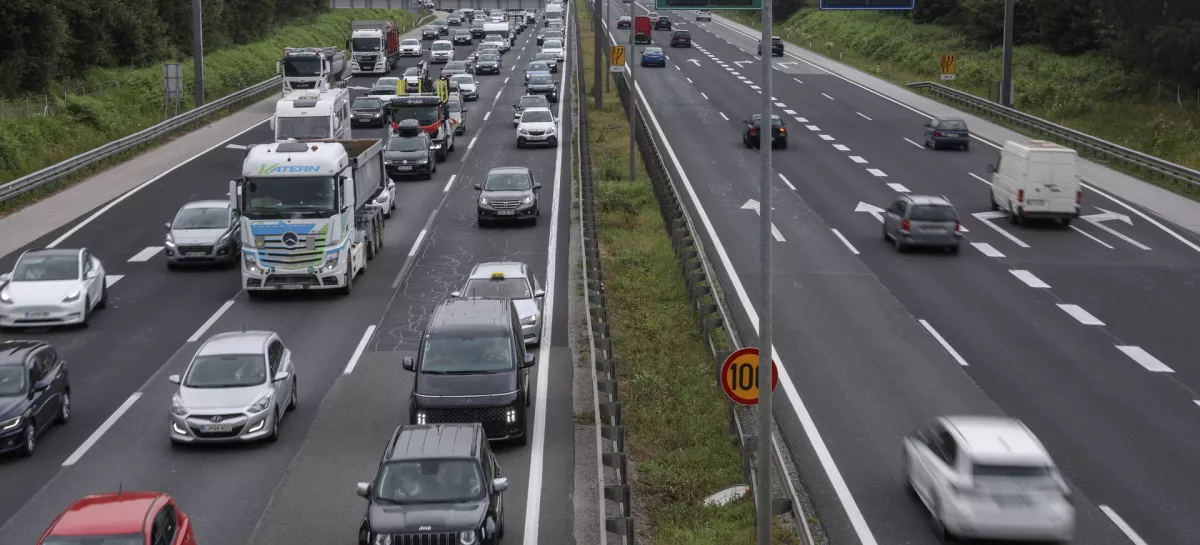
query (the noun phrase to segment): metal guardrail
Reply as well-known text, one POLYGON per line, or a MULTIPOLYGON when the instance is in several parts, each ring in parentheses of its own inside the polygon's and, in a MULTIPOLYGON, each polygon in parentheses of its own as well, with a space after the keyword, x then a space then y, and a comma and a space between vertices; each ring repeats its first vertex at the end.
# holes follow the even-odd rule
POLYGON ((1127 148, 990 101, 938 83, 926 81, 906 84, 909 88, 925 90, 935 95, 960 103, 994 118, 1034 130, 1080 152, 1141 169, 1147 173, 1200 188, 1200 172, 1138 151, 1127 148))
MULTIPOLYGON (((735 325, 719 287, 716 274, 706 253, 703 240, 695 235, 695 223, 679 195, 672 177, 628 81, 628 71, 612 75, 624 109, 635 108, 635 140, 647 172, 686 284, 688 296, 701 333, 713 358, 713 380, 719 381, 720 368, 731 351, 743 347, 735 325), (713 340, 713 332, 720 327, 728 350, 721 350, 713 340)), ((777 428, 773 430, 771 463, 786 498, 774 498, 770 506, 755 506, 770 509, 774 515, 791 514, 796 539, 807 545, 814 545, 814 538, 798 492, 793 484, 793 476, 785 459, 777 428)), ((729 432, 737 438, 742 460, 742 479, 751 489, 751 496, 756 498, 757 449, 757 436, 749 434, 755 427, 749 423, 753 410, 726 400, 729 432)), ((606 360, 597 359, 598 391, 611 390, 612 399, 616 400, 617 382, 610 352, 603 352, 606 360), (599 379, 600 370, 611 373, 612 381, 599 379)), ((605 520, 606 531, 626 536, 632 540, 633 526, 631 513, 623 512, 621 517, 610 517, 605 520), (626 529, 621 518, 630 518, 626 529)), ((596 237, 595 230, 588 232, 589 207, 594 218, 594 199, 584 195, 582 203, 586 257, 599 259, 598 249, 590 253, 587 239, 596 237)), ((624 426, 602 424, 601 435, 623 449, 624 426)), ((612 467, 620 463, 623 472, 626 456, 604 453, 612 458, 603 460, 602 465, 612 467)), ((610 348, 607 324, 602 324, 598 340, 610 348)), ((628 488, 610 491, 605 487, 605 498, 616 502, 617 492, 628 494, 628 488)), ((619 423, 620 405, 618 401, 608 415, 615 413, 619 423)), ((580 97, 581 111, 586 111, 586 97, 580 97)), ((588 289, 594 281, 602 290, 603 280, 589 280, 588 289)), ((587 89, 581 72, 580 90, 587 89)), ((598 266, 588 270, 601 275, 598 266)), ((628 505, 628 495, 618 504, 628 505)), ((591 306, 592 317, 596 316, 596 306, 591 306)), ((588 8, 592 12, 592 2, 587 2, 588 8)), ((602 307, 598 316, 605 316, 602 307)), ((612 42, 606 35, 605 43, 612 42)))
POLYGON ((276 76, 268 80, 225 96, 198 108, 193 109, 141 131, 114 141, 7 183, 0 186, 0 202, 7 201, 27 192, 60 180, 76 172, 121 153, 131 150, 197 121, 231 105, 273 89, 277 89, 281 81, 281 76, 276 76))

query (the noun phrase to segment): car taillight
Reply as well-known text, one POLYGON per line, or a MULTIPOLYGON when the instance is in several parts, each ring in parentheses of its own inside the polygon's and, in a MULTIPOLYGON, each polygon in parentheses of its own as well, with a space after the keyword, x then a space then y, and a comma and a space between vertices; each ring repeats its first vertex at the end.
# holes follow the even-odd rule
POLYGON ((1018 202, 1023 203, 1024 191, 1023 189, 1018 191, 1018 202))
POLYGON ((786 134, 786 129, 780 126, 779 131, 782 134, 786 134))
POLYGON ((941 137, 944 135, 939 131, 935 131, 934 137, 941 137))
POLYGON ((904 231, 909 231, 910 229, 910 221, 906 219, 902 221, 901 226, 901 230, 904 231))
POLYGON ((955 229, 954 227, 955 232, 959 232, 961 230, 961 226, 960 221, 956 220, 955 223, 955 229))
POLYGON ((752 127, 749 130, 750 134, 756 134, 757 130, 756 128, 752 127))
POLYGON ((965 131, 962 133, 962 137, 964 138, 968 138, 969 136, 969 132, 965 131))
POLYGON ((1076 194, 1076 205, 1081 204, 1082 192, 1080 189, 1076 194))

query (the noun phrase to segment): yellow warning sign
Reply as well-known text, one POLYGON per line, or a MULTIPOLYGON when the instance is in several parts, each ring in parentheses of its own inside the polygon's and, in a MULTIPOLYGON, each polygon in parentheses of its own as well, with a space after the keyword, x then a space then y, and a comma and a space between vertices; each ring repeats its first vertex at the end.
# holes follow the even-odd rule
POLYGON ((940 62, 941 74, 941 80, 954 80, 956 74, 957 54, 942 54, 940 62))
POLYGON ((625 46, 610 46, 610 66, 623 66, 625 63, 625 46))

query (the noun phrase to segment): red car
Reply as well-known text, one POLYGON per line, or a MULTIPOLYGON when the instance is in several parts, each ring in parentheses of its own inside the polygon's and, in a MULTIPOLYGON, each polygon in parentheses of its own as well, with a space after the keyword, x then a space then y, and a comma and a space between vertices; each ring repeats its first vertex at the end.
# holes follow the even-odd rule
POLYGON ((39 545, 84 545, 102 542, 106 545, 195 545, 195 540, 189 517, 181 511, 168 495, 156 492, 118 492, 87 496, 74 502, 55 519, 39 541, 39 545))

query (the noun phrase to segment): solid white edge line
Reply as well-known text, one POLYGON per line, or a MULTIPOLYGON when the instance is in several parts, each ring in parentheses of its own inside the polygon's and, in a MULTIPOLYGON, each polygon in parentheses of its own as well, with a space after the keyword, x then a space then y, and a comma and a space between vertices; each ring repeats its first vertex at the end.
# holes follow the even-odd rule
POLYGON ((694 84, 694 82, 690 79, 692 78, 687 78, 687 79, 689 83, 690 84, 694 84))
POLYGON ((1130 525, 1128 525, 1110 506, 1101 504, 1098 507, 1118 528, 1134 545, 1148 545, 1133 529, 1130 525))
POLYGON ((344 370, 343 375, 348 375, 352 373, 365 350, 368 343, 372 337, 377 327, 375 324, 368 326, 364 334, 357 345, 344 370))
POLYGON ((701 95, 707 100, 709 100, 709 98, 705 93, 701 92, 701 95))
POLYGON ((142 392, 135 392, 128 397, 85 441, 62 463, 62 467, 67 467, 72 466, 80 460, 99 440, 142 395, 142 392))
POLYGON ((50 243, 45 248, 55 248, 71 236, 103 214, 142 189, 164 177, 177 169, 222 146, 269 121, 272 118, 267 118, 237 133, 232 136, 173 166, 143 183, 124 193, 108 204, 95 212, 50 243))
POLYGON ((832 97, 827 94, 822 92, 821 94, 830 100, 834 100, 833 97, 832 97))
MULTIPOLYGON (((823 467, 855 533, 863 545, 878 545, 863 514, 822 437, 811 415, 799 395, 787 369, 773 345, 770 352, 778 366, 780 382, 809 442, 823 467)), ((661 139, 687 193, 713 243, 720 260, 720 265, 730 279, 735 293, 756 332, 760 328, 757 310, 751 301, 739 276, 730 264, 731 260, 670 143, 639 85, 635 83, 635 89, 656 132, 661 139)), ((525 545, 537 545, 526 539, 525 545)), ((536 475, 540 481, 540 473, 530 473, 536 475)), ((526 532, 530 528, 527 519, 526 532)))
POLYGON ((962 357, 933 327, 929 322, 924 319, 919 319, 919 322, 952 357, 956 361, 962 366, 969 366, 967 362, 962 357))
POLYGON ((1009 270, 1010 273, 1030 287, 1040 289, 1047 289, 1051 287, 1028 270, 1009 270))
MULTIPOLYGON (((524 530, 524 545, 538 545, 545 445, 546 419, 549 377, 549 363, 556 284, 557 250, 557 233, 561 209, 559 203, 562 191, 563 153, 571 153, 570 147, 560 144, 556 156, 551 213, 551 224, 549 230, 545 289, 546 293, 543 303, 542 331, 538 356, 536 394, 534 409, 535 416, 534 420, 533 439, 530 450, 530 466, 528 488, 526 498, 524 530)), ((570 26, 572 22, 573 4, 567 4, 564 13, 564 36, 570 36, 570 26)), ((568 47, 564 55, 564 73, 570 75, 569 64, 574 59, 568 47)), ((561 119, 566 101, 560 100, 557 119, 561 119)))
POLYGON ((1107 243, 1074 225, 1068 226, 1073 230, 1087 237, 1101 245, 1109 249, 1113 249, 1115 248, 1107 243))
POLYGON ((718 112, 721 117, 726 121, 729 121, 729 118, 722 112, 718 112))
POLYGON ((1078 305, 1072 304, 1057 304, 1058 307, 1084 325, 1104 326, 1105 324, 1093 315, 1078 305))
POLYGON ((990 186, 992 185, 992 183, 984 178, 977 175, 973 173, 967 173, 971 176, 979 181, 984 183, 990 186))
POLYGON ((873 121, 872 118, 869 117, 865 115, 860 112, 856 112, 858 115, 869 121, 873 121))
POLYGON ((413 245, 407 255, 409 257, 414 256, 419 249, 422 242, 427 233, 427 229, 422 229, 415 240, 413 245))
POLYGON ((232 299, 226 301, 208 320, 201 325, 199 329, 188 338, 187 342, 197 342, 219 319, 236 301, 232 299))
POLYGON ((860 255, 860 252, 853 246, 849 240, 845 238, 839 230, 835 228, 831 228, 831 230, 840 241, 855 255, 860 255))
POLYGON ((443 192, 449 192, 452 187, 457 175, 453 174, 449 179, 447 183, 444 188, 443 192))
POLYGON ((792 190, 796 190, 796 188, 783 174, 779 173, 777 173, 778 177, 783 181, 788 188, 792 190))

